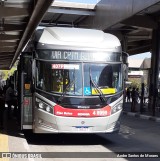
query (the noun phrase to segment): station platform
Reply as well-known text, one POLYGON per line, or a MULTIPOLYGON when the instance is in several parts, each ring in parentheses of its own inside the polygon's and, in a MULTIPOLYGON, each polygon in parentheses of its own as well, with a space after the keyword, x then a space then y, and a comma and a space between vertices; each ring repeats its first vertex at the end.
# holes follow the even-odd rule
MULTIPOLYGON (((16 118, 12 115, 10 119, 7 118, 7 107, 4 113, 4 129, 0 129, 0 157, 0 161, 8 161, 11 159, 7 158, 1 158, 2 157, 2 153, 1 152, 5 153, 16 152, 23 152, 25 153, 30 152, 29 149, 29 147, 26 139, 25 138, 25 134, 24 132, 20 130, 20 127, 18 123, 16 118)), ((127 115, 137 117, 144 119, 146 119, 160 123, 160 111, 157 111, 155 117, 152 116, 152 113, 148 110, 147 103, 144 107, 145 109, 143 113, 141 115, 140 113, 140 104, 137 105, 136 110, 138 112, 131 112, 131 102, 126 102, 125 104, 124 102, 123 115, 127 115)), ((11 161, 17 161, 17 159, 16 158, 12 158, 11 161)))
POLYGON ((28 145, 25 138, 24 133, 20 130, 20 126, 19 125, 16 118, 15 118, 12 114, 10 119, 7 118, 7 107, 4 113, 4 115, 3 130, 1 127, 0 132, 0 161, 15 161, 18 159, 16 158, 12 158, 12 160, 9 156, 11 151, 12 152, 28 152, 27 149, 27 145, 28 145))
POLYGON ((140 103, 137 104, 135 110, 137 111, 135 112, 131 112, 131 102, 125 102, 123 108, 123 114, 131 116, 138 117, 143 119, 147 119, 153 121, 160 122, 160 109, 158 106, 155 110, 155 115, 154 117, 151 109, 153 108, 149 107, 148 103, 145 103, 143 107, 143 111, 144 112, 140 113, 140 103))

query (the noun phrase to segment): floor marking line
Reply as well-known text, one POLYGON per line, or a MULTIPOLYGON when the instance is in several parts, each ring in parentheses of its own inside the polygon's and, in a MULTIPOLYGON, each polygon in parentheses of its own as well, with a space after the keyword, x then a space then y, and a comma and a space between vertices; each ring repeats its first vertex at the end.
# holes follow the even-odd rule
MULTIPOLYGON (((8 139, 8 135, 6 134, 4 134, 0 133, 0 152, 4 152, 8 153, 9 151, 8 139)), ((0 161, 9 161, 9 158, 0 158, 0 161)))

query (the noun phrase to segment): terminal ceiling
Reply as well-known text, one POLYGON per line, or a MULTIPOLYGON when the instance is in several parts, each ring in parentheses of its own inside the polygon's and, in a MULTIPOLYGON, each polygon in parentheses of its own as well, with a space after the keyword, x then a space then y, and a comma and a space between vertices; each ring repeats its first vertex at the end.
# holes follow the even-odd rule
POLYGON ((122 44, 130 55, 151 51, 152 47, 152 31, 158 27, 159 20, 160 16, 160 0, 103 0, 99 1, 96 5, 92 4, 82 4, 62 2, 52 2, 52 0, 0 0, 0 69, 7 69, 11 68, 21 52, 23 48, 28 41, 34 31, 40 22, 40 26, 67 26, 87 28, 101 29, 105 32, 114 33, 122 42, 122 44), (122 40, 126 40, 124 44, 122 40))
POLYGON ((37 26, 42 18, 44 14, 53 1, 51 0, 4 0, 0 0, 0 69, 7 69, 11 68, 17 59, 23 48, 27 42, 37 26))
POLYGON ((157 29, 160 17, 160 0, 101 0, 96 5, 90 4, 81 4, 75 3, 75 4, 67 2, 54 2, 45 15, 41 23, 42 26, 69 26, 87 28, 102 29, 103 31, 111 33, 117 36, 121 41, 125 51, 129 53, 129 55, 137 54, 145 52, 151 51, 152 47, 152 30, 157 29))

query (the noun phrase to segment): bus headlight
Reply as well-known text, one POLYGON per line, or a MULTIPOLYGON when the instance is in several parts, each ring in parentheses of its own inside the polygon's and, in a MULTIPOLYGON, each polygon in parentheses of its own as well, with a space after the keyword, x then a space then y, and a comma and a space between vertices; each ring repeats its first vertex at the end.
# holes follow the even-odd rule
POLYGON ((112 109, 111 115, 112 114, 113 114, 119 111, 120 110, 122 110, 122 103, 115 105, 112 109))
POLYGON ((44 102, 41 100, 37 98, 36 99, 36 107, 49 113, 52 113, 53 115, 53 109, 50 105, 45 102, 44 102))
POLYGON ((44 104, 41 102, 40 101, 38 105, 40 109, 43 109, 44 108, 44 104))
POLYGON ((46 111, 50 113, 51 112, 51 108, 52 107, 48 106, 46 107, 46 111))

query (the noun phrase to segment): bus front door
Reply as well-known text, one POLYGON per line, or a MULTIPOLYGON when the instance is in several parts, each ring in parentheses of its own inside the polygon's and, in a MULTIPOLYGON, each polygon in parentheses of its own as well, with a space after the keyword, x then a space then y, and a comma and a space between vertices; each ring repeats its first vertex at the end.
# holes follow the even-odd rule
POLYGON ((21 56, 20 60, 19 73, 19 80, 20 78, 19 85, 19 90, 20 94, 19 98, 20 104, 21 122, 21 129, 32 129, 32 94, 31 90, 32 76, 32 58, 31 53, 23 53, 21 56))

